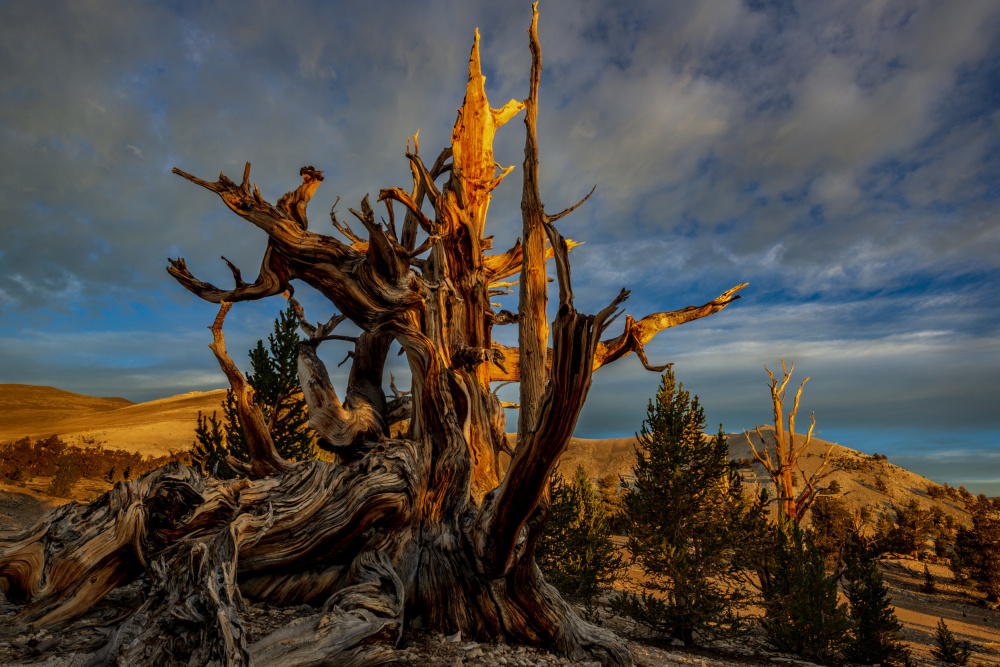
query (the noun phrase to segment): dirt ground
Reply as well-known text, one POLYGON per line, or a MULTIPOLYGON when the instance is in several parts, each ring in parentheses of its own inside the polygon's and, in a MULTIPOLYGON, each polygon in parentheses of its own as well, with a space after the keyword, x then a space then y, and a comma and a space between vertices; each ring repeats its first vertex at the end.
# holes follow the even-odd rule
POLYGON ((932 665, 939 664, 930 654, 937 628, 938 620, 943 618, 948 628, 958 640, 970 642, 973 652, 969 664, 1000 665, 1000 612, 987 608, 984 595, 968 586, 956 583, 951 571, 946 565, 929 563, 928 568, 935 581, 936 593, 930 594, 922 592, 924 562, 905 559, 888 559, 881 562, 881 568, 886 582, 890 589, 897 615, 904 626, 902 637, 912 649, 917 664, 932 665))

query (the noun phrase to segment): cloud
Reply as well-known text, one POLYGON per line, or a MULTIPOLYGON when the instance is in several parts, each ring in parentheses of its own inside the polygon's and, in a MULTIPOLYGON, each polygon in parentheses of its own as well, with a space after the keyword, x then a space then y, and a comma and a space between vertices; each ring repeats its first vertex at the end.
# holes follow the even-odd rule
MULTIPOLYGON (((542 12, 546 64, 542 95, 543 181, 549 201, 572 204, 590 184, 599 184, 584 241, 691 238, 689 264, 705 272, 718 253, 736 270, 765 270, 787 285, 802 285, 802 266, 820 266, 806 289, 822 288, 823 276, 837 277, 836 287, 870 287, 926 262, 963 263, 966 252, 992 267, 997 243, 986 220, 968 251, 953 251, 964 235, 938 233, 941 207, 974 207, 986 188, 967 176, 982 170, 986 149, 968 151, 983 135, 985 115, 968 128, 953 126, 947 100, 959 88, 975 99, 977 65, 991 48, 996 11, 983 6, 954 10, 905 3, 874 6, 844 2, 784 15, 736 2, 640 4, 627 9, 590 1, 564 13, 558 3, 542 12), (905 167, 899 179, 877 177, 893 159, 905 167), (868 257, 866 273, 843 268, 845 259, 868 257), (885 241, 903 220, 907 242, 885 241), (545 21, 550 12, 567 20, 545 21)), ((211 256, 225 249, 248 271, 259 259, 260 240, 238 220, 226 219, 211 196, 166 175, 172 165, 209 177, 220 169, 237 174, 247 158, 254 163, 254 177, 271 200, 293 186, 298 165, 323 164, 330 176, 312 208, 318 220, 337 194, 352 203, 374 189, 408 179, 401 151, 406 137, 421 126, 424 147, 443 146, 459 97, 471 28, 480 24, 491 92, 498 102, 524 95, 528 57, 524 44, 524 17, 472 5, 448 13, 434 5, 419 13, 402 4, 389 13, 358 10, 348 15, 301 2, 283 7, 121 8, 128 22, 76 7, 54 20, 29 7, 9 8, 4 152, 23 156, 0 169, 3 182, 23 188, 9 203, 18 217, 49 219, 32 233, 11 233, 4 246, 18 249, 0 277, 48 272, 50 263, 82 278, 82 305, 116 288, 122 268, 142 290, 159 289, 165 252, 182 251, 199 270, 223 277, 226 270, 211 256), (96 237, 114 246, 115 264, 91 261, 75 251, 96 237), (67 240, 47 253, 52 262, 29 263, 48 225, 67 240), (23 38, 24 26, 42 26, 29 44, 23 38)), ((517 228, 516 185, 498 193, 497 236, 513 241, 517 228)), ((501 132, 498 155, 505 164, 518 164, 521 140, 515 123, 501 132)), ((30 309, 19 286, 7 283, 4 292, 30 309)))

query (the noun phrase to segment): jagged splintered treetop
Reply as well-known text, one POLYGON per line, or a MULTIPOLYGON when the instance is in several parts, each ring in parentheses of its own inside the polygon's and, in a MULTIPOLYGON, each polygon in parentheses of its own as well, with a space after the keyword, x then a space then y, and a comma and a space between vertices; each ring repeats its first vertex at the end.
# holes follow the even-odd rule
POLYGON ((379 224, 367 196, 353 213, 367 233, 360 236, 330 213, 345 242, 309 229, 305 208, 324 177, 314 166, 301 169, 302 185, 270 205, 250 181, 249 163, 239 185, 223 175, 212 183, 175 169, 175 173, 218 194, 234 213, 267 233, 268 241, 258 278, 249 284, 229 261, 236 285, 229 291, 195 279, 182 259, 170 260, 169 273, 196 296, 222 305, 214 324, 212 349, 239 398, 239 413, 251 454, 248 479, 221 481, 177 465, 119 485, 94 507, 62 513, 10 543, 0 543, 0 581, 10 600, 26 604, 13 625, 34 628, 73 621, 116 587, 148 572, 153 585, 147 600, 110 638, 102 654, 133 664, 158 664, 161 660, 209 664, 319 664, 379 664, 391 656, 399 632, 410 623, 472 639, 523 642, 610 664, 631 664, 628 649, 613 633, 584 622, 543 579, 534 561, 534 545, 549 516, 548 478, 567 445, 588 392, 594 369, 634 352, 651 371, 642 348, 658 331, 720 311, 737 297, 738 285, 705 305, 626 320, 622 334, 601 341, 627 291, 595 316, 574 309, 568 254, 570 246, 552 223, 578 206, 548 216, 539 198, 536 122, 541 56, 535 11, 529 31, 532 64, 529 97, 494 110, 485 95, 477 38, 472 49, 466 95, 448 146, 429 167, 407 143, 413 186, 380 190, 388 221, 379 224), (307 338, 300 347, 299 374, 320 446, 336 453, 336 461, 282 461, 246 380, 226 353, 221 326, 231 304, 291 292, 295 279, 310 284, 340 311, 323 325, 310 324, 299 306, 300 321, 307 338), (491 193, 513 169, 497 169, 491 148, 495 131, 524 109, 526 132, 522 190, 523 237, 504 252, 492 253, 492 236, 484 236, 491 193), (325 603, 317 617, 246 646, 235 585, 244 595, 276 604, 325 603), (316 350, 320 342, 335 338, 355 343, 346 393, 341 401, 316 350), (387 398, 382 389, 385 359, 392 341, 400 343, 412 373, 411 393, 387 398), (507 446, 505 409, 491 388, 494 381, 521 382, 516 447, 507 446), (558 307, 548 348, 546 260, 553 258, 558 282, 558 307), (519 312, 496 309, 490 299, 515 283, 506 280, 519 272, 519 312), (493 327, 518 325, 517 348, 494 343, 493 327), (356 339, 335 335, 334 327, 347 317, 362 330, 356 339), (390 438, 389 425, 409 419, 402 437, 390 438), (500 452, 512 457, 501 475, 500 452), (399 228, 394 203, 406 209, 399 228), (426 200, 433 210, 433 219, 422 212, 426 200))

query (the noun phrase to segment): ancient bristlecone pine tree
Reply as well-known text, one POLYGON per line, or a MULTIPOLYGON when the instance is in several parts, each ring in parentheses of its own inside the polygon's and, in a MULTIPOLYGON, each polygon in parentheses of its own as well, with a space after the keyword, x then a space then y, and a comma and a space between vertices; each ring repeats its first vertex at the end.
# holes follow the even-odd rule
POLYGON ((9 600, 23 605, 14 629, 67 629, 114 588, 147 574, 152 584, 141 606, 118 624, 94 658, 128 664, 369 665, 389 660, 405 624, 482 640, 505 638, 619 666, 632 662, 627 647, 610 632, 583 622, 542 577, 532 554, 549 512, 548 478, 572 434, 596 368, 634 352, 648 369, 643 347, 658 331, 717 312, 736 299, 737 286, 703 306, 627 319, 621 336, 600 340, 627 291, 595 316, 578 313, 574 307, 567 254, 570 246, 552 224, 565 213, 547 215, 539 198, 536 117, 541 58, 534 16, 529 32, 532 62, 529 98, 492 109, 485 96, 477 36, 471 54, 466 95, 448 146, 429 167, 407 144, 413 187, 381 189, 387 222, 379 223, 366 197, 354 214, 368 233, 364 239, 333 216, 348 243, 309 229, 305 207, 323 179, 321 171, 305 166, 302 185, 270 205, 251 184, 248 164, 240 184, 225 177, 210 183, 175 169, 175 173, 217 194, 234 213, 267 233, 268 242, 258 279, 248 284, 232 264, 236 287, 228 291, 195 279, 182 259, 170 260, 169 274, 202 299, 221 304, 211 347, 236 392, 252 458, 248 479, 220 481, 178 464, 121 484, 90 505, 66 505, 26 532, 0 537, 0 583, 9 600), (221 325, 231 304, 290 292, 294 279, 309 284, 330 300, 340 314, 325 325, 310 325, 298 307, 307 340, 300 349, 299 374, 320 446, 336 454, 336 461, 286 462, 278 456, 246 380, 226 353, 221 325), (523 170, 523 237, 505 252, 491 253, 492 237, 483 235, 491 192, 513 168, 498 171, 492 152, 493 132, 524 109, 527 132, 523 170), (312 603, 322 607, 317 614, 248 645, 239 614, 245 597, 281 604, 312 603), (339 398, 315 349, 344 317, 360 327, 346 392, 339 398), (385 358, 393 340, 402 347, 412 375, 411 393, 387 398, 383 390, 385 358), (506 444, 504 408, 490 386, 497 381, 520 381, 520 409, 514 451, 506 444), (519 312, 495 311, 491 298, 519 273, 519 312), (548 338, 546 261, 554 258, 559 307, 548 338), (493 342, 493 328, 518 325, 518 348, 493 342), (409 420, 404 437, 390 438, 390 425, 409 420), (499 459, 506 450, 512 457, 503 475, 499 459), (394 202, 407 211, 398 228, 394 202))

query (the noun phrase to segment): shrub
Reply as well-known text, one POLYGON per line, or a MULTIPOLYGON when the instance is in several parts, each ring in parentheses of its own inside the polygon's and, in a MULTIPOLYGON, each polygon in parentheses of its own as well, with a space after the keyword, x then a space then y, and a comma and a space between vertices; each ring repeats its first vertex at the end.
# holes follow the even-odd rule
POLYGON ((856 548, 849 556, 844 589, 850 608, 850 617, 854 625, 852 635, 843 652, 845 658, 855 664, 879 664, 885 666, 902 666, 911 664, 910 651, 900 639, 901 624, 896 616, 889 593, 872 552, 856 548))
POLYGON ((938 507, 931 508, 931 517, 933 524, 931 538, 933 542, 936 555, 942 557, 949 557, 954 550, 956 534, 955 526, 955 522, 952 516, 946 514, 938 507))
POLYGON ((733 556, 736 548, 752 537, 757 526, 764 526, 763 510, 745 502, 738 466, 728 460, 728 447, 721 426, 715 438, 704 438, 705 417, 697 399, 676 385, 672 371, 666 372, 654 400, 650 400, 637 447, 634 485, 626 494, 628 548, 633 562, 637 562, 648 577, 646 587, 657 593, 638 596, 624 593, 613 600, 615 610, 658 632, 691 644, 697 635, 702 637, 739 628, 736 610, 749 599, 738 579, 742 567, 733 556))
POLYGON ((44 439, 36 440, 31 450, 31 467, 34 474, 39 476, 50 477, 55 476, 57 469, 57 461, 66 450, 68 446, 56 435, 51 435, 44 439))
POLYGON ((93 440, 83 439, 84 447, 69 446, 55 435, 32 442, 31 438, 24 438, 14 443, 0 446, 0 476, 15 482, 23 482, 35 477, 53 477, 47 492, 61 496, 68 496, 76 482, 82 478, 103 479, 111 483, 147 472, 177 458, 173 456, 145 459, 139 454, 116 450, 106 450, 99 445, 93 446, 93 440))
POLYGON ((769 582, 764 592, 764 615, 761 622, 768 642, 776 649, 797 654, 807 659, 827 663, 835 663, 852 627, 846 604, 838 604, 837 581, 826 574, 822 555, 812 542, 807 533, 791 520, 781 520, 773 529, 774 545, 768 563, 769 582))
POLYGON ((948 496, 944 487, 933 483, 927 484, 926 490, 929 497, 933 499, 941 500, 948 496))
POLYGON ((937 631, 935 637, 935 648, 931 648, 931 653, 939 660, 948 664, 966 665, 971 654, 971 652, 967 647, 960 645, 945 623, 942 617, 937 624, 937 631))
POLYGON ((838 455, 832 458, 833 465, 844 470, 851 471, 867 471, 871 470, 871 464, 866 460, 856 458, 850 455, 838 455))
POLYGON ((33 452, 30 438, 25 437, 4 447, 3 455, 0 459, 0 464, 3 476, 7 481, 16 483, 29 481, 33 477, 32 470, 33 452))
POLYGON ((890 490, 886 479, 883 475, 879 474, 875 476, 874 484, 877 490, 882 493, 888 495, 890 490))
POLYGON ((74 485, 83 477, 77 457, 71 456, 65 456, 58 459, 54 476, 48 488, 48 494, 61 497, 68 497, 70 494, 74 485))
POLYGON ((552 512, 548 523, 536 546, 536 558, 548 581, 566 595, 582 599, 590 610, 594 600, 602 588, 612 585, 620 573, 623 563, 612 542, 608 516, 601 498, 587 477, 583 467, 579 465, 572 481, 567 484, 559 476, 554 477, 552 493, 552 512))

